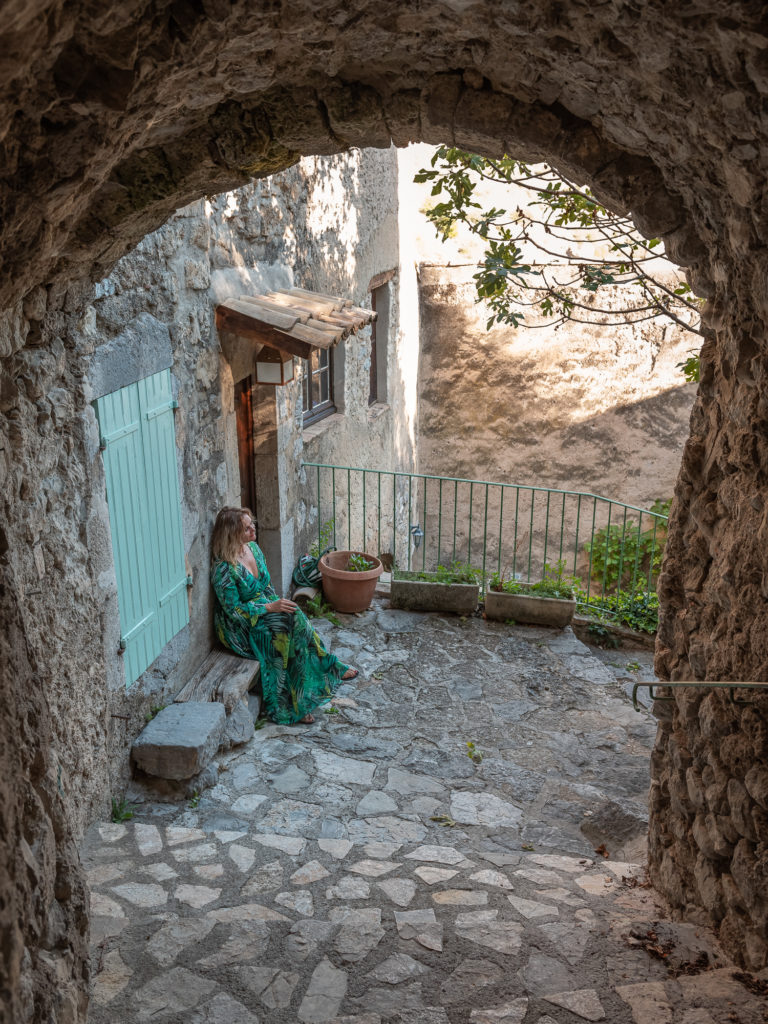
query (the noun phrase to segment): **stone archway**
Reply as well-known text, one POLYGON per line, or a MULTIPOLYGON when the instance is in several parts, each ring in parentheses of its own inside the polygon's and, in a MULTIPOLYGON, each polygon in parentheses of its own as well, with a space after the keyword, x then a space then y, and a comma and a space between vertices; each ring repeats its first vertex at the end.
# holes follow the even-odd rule
MULTIPOLYGON (((84 1007, 86 910, 72 840, 99 795, 98 751, 109 713, 104 701, 85 702, 90 679, 99 679, 99 612, 88 589, 88 548, 103 541, 78 522, 77 466, 88 453, 71 425, 84 400, 69 330, 93 285, 122 254, 184 202, 284 168, 301 155, 420 140, 540 158, 589 183, 606 202, 631 212, 644 233, 663 236, 671 257, 687 268, 694 289, 709 300, 701 386, 679 480, 661 596, 665 614, 658 649, 659 671, 673 678, 765 678, 768 670, 765 343, 768 217, 764 201, 766 129, 761 108, 768 81, 766 37, 752 5, 735 3, 689 13, 653 5, 466 4, 435 0, 374 6, 357 3, 235 5, 209 0, 197 4, 88 6, 37 1, 6 11, 2 66, 2 267, 0 271, 4 517, 0 537, 3 579, 2 693, 2 854, 9 871, 2 881, 0 991, 13 1019, 77 1020, 84 1007), (44 695, 52 685, 72 693, 70 721, 52 720, 44 695), (42 538, 45 522, 57 535, 49 567, 42 538), (47 483, 54 475, 65 482, 57 494, 47 483)), ((766 959, 767 738, 765 704, 730 708, 715 696, 681 698, 656 747, 652 843, 655 879, 677 904, 720 922, 729 946, 755 967, 766 959)))

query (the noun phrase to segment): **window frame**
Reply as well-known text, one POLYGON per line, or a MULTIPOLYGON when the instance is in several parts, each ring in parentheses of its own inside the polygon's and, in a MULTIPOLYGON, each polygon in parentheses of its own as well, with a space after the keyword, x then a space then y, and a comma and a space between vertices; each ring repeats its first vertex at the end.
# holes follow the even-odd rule
POLYGON ((303 415, 303 425, 308 426, 332 414, 337 411, 334 395, 334 352, 332 348, 324 349, 315 348, 308 359, 303 360, 302 391, 303 415), (316 404, 312 401, 312 386, 313 378, 322 374, 327 374, 328 397, 316 404), (316 357, 319 366, 313 369, 313 361, 316 357), (324 358, 328 359, 325 365, 319 365, 324 358))

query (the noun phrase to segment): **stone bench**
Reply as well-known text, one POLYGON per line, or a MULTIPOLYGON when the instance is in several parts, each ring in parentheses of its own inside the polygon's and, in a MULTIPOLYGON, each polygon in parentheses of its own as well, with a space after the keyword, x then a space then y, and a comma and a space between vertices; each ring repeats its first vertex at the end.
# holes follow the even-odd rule
POLYGON ((223 704, 226 712, 225 738, 231 746, 247 742, 253 734, 254 725, 260 711, 260 694, 252 691, 259 685, 260 666, 258 661, 242 658, 222 649, 216 649, 211 652, 192 677, 178 693, 174 699, 175 704, 191 702, 217 702, 223 704))
POLYGON ((251 692, 259 683, 260 667, 258 661, 241 658, 229 652, 219 649, 211 652, 192 677, 177 694, 172 704, 159 712, 148 724, 134 743, 132 750, 133 759, 139 769, 152 779, 169 781, 168 792, 183 795, 198 791, 216 783, 217 769, 211 763, 217 752, 248 741, 254 735, 254 725, 260 710, 259 692, 251 692))
POLYGON ((177 694, 173 703, 216 701, 223 703, 228 714, 234 709, 238 701, 242 700, 258 683, 260 674, 260 666, 258 661, 242 658, 224 650, 218 649, 211 652, 193 676, 177 694))

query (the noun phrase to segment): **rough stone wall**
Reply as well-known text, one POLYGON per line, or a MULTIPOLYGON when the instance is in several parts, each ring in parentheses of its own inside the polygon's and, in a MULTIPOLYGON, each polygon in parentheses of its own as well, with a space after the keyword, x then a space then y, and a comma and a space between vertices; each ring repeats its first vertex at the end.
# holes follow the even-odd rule
MULTIPOLYGON (((103 680, 99 608, 89 564, 89 529, 82 505, 86 458, 84 434, 80 420, 85 407, 83 358, 78 354, 61 307, 51 311, 43 288, 26 305, 21 325, 6 315, 1 322, 23 346, 5 362, 2 384, 2 520, 0 532, 0 589, 4 610, 0 642, 0 682, 5 732, 0 748, 3 890, 0 906, 3 958, 0 973, 0 1017, 10 1021, 81 1020, 85 1004, 83 982, 87 975, 87 897, 74 841, 108 791, 105 757, 107 698, 103 680)), ((71 291, 72 304, 83 302, 82 291, 71 291)))
MULTIPOLYGON (((768 218, 763 196, 768 159, 765 96, 768 80, 763 14, 758 4, 716 0, 693 4, 568 4, 527 0, 513 6, 482 0, 475 4, 367 2, 296 5, 289 13, 273 5, 225 5, 87 4, 34 1, 6 6, 0 96, 2 267, 0 274, 0 352, 3 363, 2 447, 5 461, 2 615, 26 632, 27 591, 40 578, 27 532, 51 469, 34 428, 60 378, 39 398, 30 397, 18 371, 37 347, 55 359, 56 338, 68 345, 61 315, 82 312, 87 301, 76 281, 101 279, 120 257, 182 205, 289 166, 299 155, 410 141, 450 142, 491 155, 507 151, 547 161, 596 188, 601 198, 632 215, 646 234, 663 236, 672 259, 686 267, 696 292, 709 299, 706 319, 712 331, 677 490, 661 596, 664 611, 657 668, 666 676, 765 678, 768 599, 761 584, 768 567, 765 542, 765 342, 768 218)), ((38 639, 28 658, 17 662, 19 676, 0 680, 3 707, 15 702, 34 730, 29 747, 14 751, 3 802, 19 811, 11 841, 18 848, 23 807, 34 799, 33 765, 53 768, 45 706, 46 682, 60 670, 38 639)), ((61 403, 55 442, 66 487, 76 482, 88 454, 73 417, 83 415, 86 400, 67 377, 74 413, 61 403)), ((84 985, 83 962, 75 957, 55 985, 45 973, 42 941, 30 923, 30 963, 39 1020, 67 1019, 52 1007, 68 978, 84 985)), ((0 883, 2 914, 25 912, 36 886, 13 857, 0 883)), ((44 610, 50 634, 95 630, 101 612, 93 594, 85 592, 80 617, 62 616, 51 599, 44 610)), ((17 946, 4 945, 0 979, 6 1018, 21 1020, 17 946)), ((681 701, 662 758, 679 783, 686 740, 696 732, 681 701)), ((654 874, 672 897, 687 868, 683 853, 664 878, 654 874)), ((73 680, 80 686, 94 663, 76 649, 73 680)), ((61 900, 67 935, 75 937, 76 902, 61 900)), ((662 808, 683 830, 687 816, 671 798, 662 808)), ((9 715, 2 725, 5 747, 18 744, 9 715)), ((4 664, 10 664, 10 636, 0 630, 4 664)), ((52 586, 70 596, 71 580, 64 574, 52 586)), ((83 368, 67 349, 66 376, 83 368)), ((733 778, 746 778, 741 765, 728 755, 733 778)), ((662 832, 661 808, 656 807, 651 830, 662 832)), ((765 862, 757 860, 756 876, 765 888, 765 862)), ((64 850, 68 825, 61 828, 56 846, 64 850)), ((65 557, 87 546, 80 536, 65 557)), ((757 704, 758 724, 763 729, 767 712, 757 704)), ((693 887, 692 900, 703 907, 703 893, 693 887)), ((766 841, 762 825, 755 853, 766 841)))
POLYGON ((486 333, 487 310, 475 303, 473 267, 421 266, 419 275, 421 320, 419 449, 422 466, 437 473, 592 492, 642 507, 672 495, 687 434, 695 386, 686 385, 676 364, 684 360, 697 338, 683 336, 676 328, 659 324, 597 328, 568 323, 557 330, 535 329, 496 328, 486 333))
POLYGON ((686 918, 715 926, 725 947, 752 970, 761 970, 767 963, 768 913, 768 729, 766 725, 767 699, 741 690, 735 693, 744 704, 733 703, 726 691, 688 690, 673 704, 655 704, 660 726, 652 761, 653 779, 649 804, 654 823, 650 836, 652 879, 686 918))
MULTIPOLYGON (((489 311, 476 303, 472 266, 421 266, 419 270, 421 341, 419 372, 419 457, 423 471, 445 476, 583 492, 642 508, 672 497, 696 386, 685 385, 678 366, 697 338, 670 325, 592 327, 570 323, 552 331, 540 317, 530 328, 485 328, 489 311)), ((442 551, 437 553, 438 494, 434 487, 428 506, 424 555, 431 564, 456 556, 458 560, 538 579, 545 561, 552 565, 561 557, 585 582, 589 572, 588 543, 592 530, 623 523, 621 510, 605 501, 555 496, 549 504, 543 494, 532 505, 532 491, 508 489, 490 488, 486 505, 485 488, 463 484, 442 490, 442 551), (455 548, 451 537, 454 499, 458 510, 455 548)), ((625 529, 652 529, 652 519, 630 511, 625 529)), ((616 296, 602 294, 601 303, 616 301, 616 296)))

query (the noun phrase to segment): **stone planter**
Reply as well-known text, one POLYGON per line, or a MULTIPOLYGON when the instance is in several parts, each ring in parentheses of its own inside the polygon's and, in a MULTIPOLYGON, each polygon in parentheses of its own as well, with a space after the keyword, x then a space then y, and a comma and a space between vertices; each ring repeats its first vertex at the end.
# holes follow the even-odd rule
POLYGON ((478 584, 449 584, 417 580, 405 580, 393 578, 391 583, 390 596, 391 607, 399 609, 440 612, 449 612, 465 615, 473 613, 478 606, 479 588, 478 584))
POLYGON ((485 595, 485 615, 487 619, 500 621, 513 620, 520 623, 553 626, 561 628, 571 623, 576 607, 576 599, 561 599, 542 597, 528 593, 510 593, 488 590, 485 595))
POLYGON ((377 581, 383 570, 383 565, 379 559, 367 553, 350 551, 332 551, 323 555, 318 564, 322 577, 322 588, 325 599, 337 612, 350 613, 364 611, 369 607, 376 588, 377 581), (362 572, 348 571, 346 567, 349 561, 349 556, 357 553, 374 563, 374 568, 362 572))

